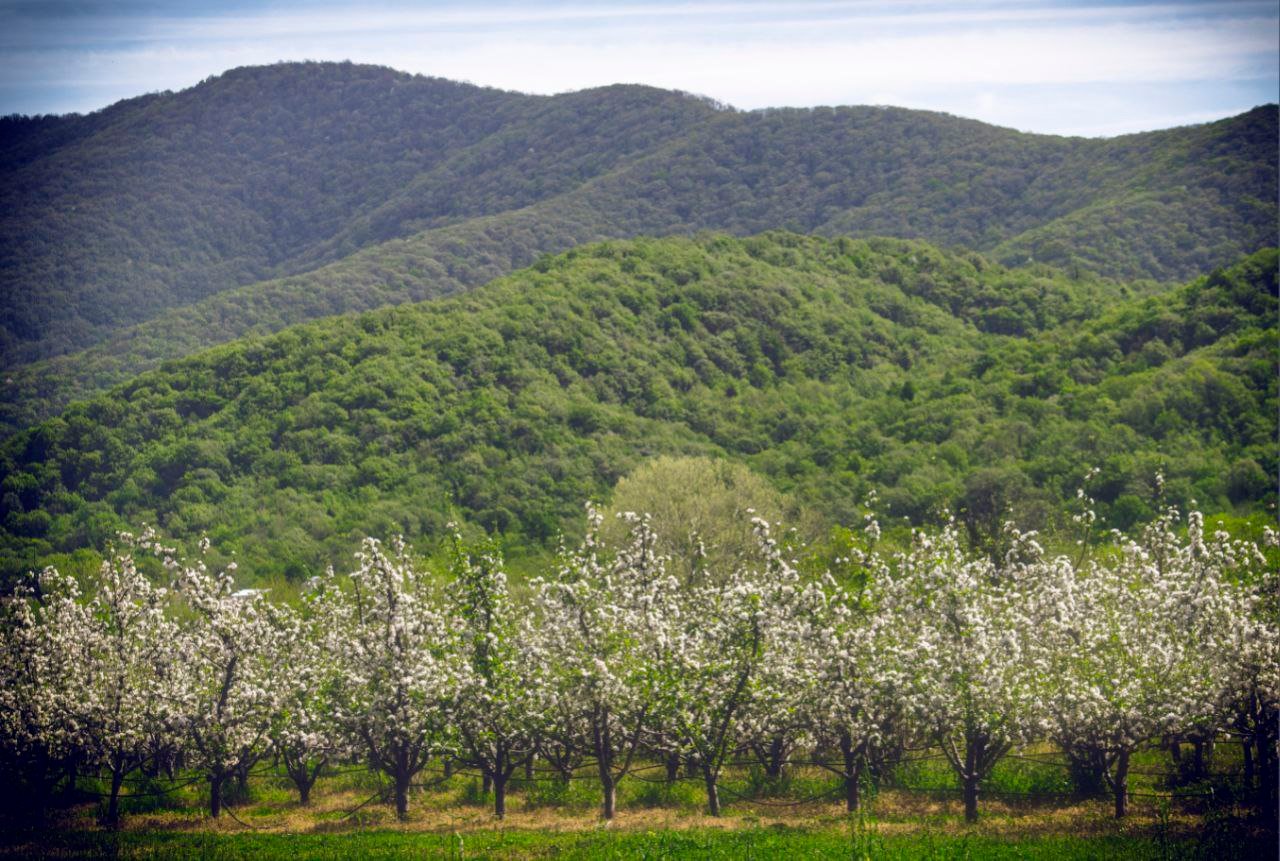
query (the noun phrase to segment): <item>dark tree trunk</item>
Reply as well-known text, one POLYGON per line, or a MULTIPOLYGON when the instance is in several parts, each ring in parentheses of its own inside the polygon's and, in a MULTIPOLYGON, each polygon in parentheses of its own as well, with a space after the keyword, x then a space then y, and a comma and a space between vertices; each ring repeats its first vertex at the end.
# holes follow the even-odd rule
POLYGON ((482 769, 482 796, 488 797, 492 790, 493 786, 493 778, 488 769, 482 769))
POLYGON ((680 757, 678 753, 672 752, 665 755, 666 782, 673 785, 679 778, 680 764, 680 757))
POLYGON ((411 781, 411 776, 407 767, 397 768, 394 778, 394 799, 397 819, 402 822, 407 820, 408 795, 411 781))
POLYGON ((407 820, 408 797, 414 770, 411 766, 410 753, 403 744, 395 752, 393 781, 394 779, 394 800, 397 819, 402 822, 407 820))
POLYGON ((616 785, 611 772, 606 772, 601 774, 602 804, 602 816, 604 820, 609 821, 614 820, 616 813, 616 785))
POLYGON ((1277 819, 1277 782, 1275 748, 1275 743, 1272 731, 1268 728, 1259 730, 1256 745, 1257 753, 1255 766, 1259 775, 1259 791, 1263 813, 1269 822, 1277 819))
POLYGON ((965 764, 963 779, 963 793, 964 813, 966 822, 973 823, 978 820, 978 802, 980 778, 979 773, 979 764, 985 745, 980 739, 970 739, 966 745, 965 764))
POLYGON ((222 806, 223 785, 225 776, 220 773, 210 777, 210 813, 212 818, 216 819, 220 817, 222 806))
POLYGON ((704 764, 702 768, 704 782, 706 791, 709 815, 717 817, 721 815, 721 809, 716 778, 714 771, 709 764, 704 764))
POLYGON ((235 769, 236 791, 232 801, 235 803, 244 803, 248 797, 248 784, 249 774, 255 761, 256 760, 246 757, 235 769))
POLYGON ((124 768, 118 765, 112 768, 111 787, 108 808, 106 816, 106 824, 114 829, 119 827, 119 799, 124 773, 124 768))
POLYGON ((496 819, 504 819, 506 811, 506 793, 509 773, 501 769, 493 775, 494 801, 494 811, 496 819))
POLYGON ((1243 767, 1243 778, 1246 788, 1252 790, 1254 782, 1254 765, 1253 746, 1250 740, 1246 739, 1242 741, 1243 767))
POLYGON ((1091 749, 1078 749, 1067 749, 1069 775, 1076 795, 1081 798, 1092 798, 1103 794, 1106 786, 1107 772, 1107 764, 1099 751, 1091 749))
POLYGON ((616 810, 616 783, 613 771, 613 750, 607 727, 603 732, 597 729, 593 735, 594 752, 596 756, 597 768, 602 794, 602 816, 607 822, 614 818, 616 810))
POLYGON ((446 758, 443 763, 443 776, 446 780, 452 777, 454 770, 454 762, 452 758, 446 758))
MULTIPOLYGON (((616 813, 616 789, 618 777, 615 773, 616 752, 609 721, 609 715, 606 709, 593 720, 592 743, 602 795, 602 816, 605 821, 612 821, 616 813)), ((625 756, 621 769, 624 775, 630 768, 630 752, 625 756)))
POLYGON ((978 820, 979 779, 975 775, 966 775, 963 784, 963 791, 964 813, 966 822, 973 823, 978 820))
POLYGON ((535 775, 534 770, 534 758, 531 754, 526 760, 524 764, 524 775, 526 780, 533 780, 535 775))
POLYGON ((844 764, 844 775, 846 806, 847 812, 856 812, 860 806, 860 784, 862 765, 862 746, 855 748, 849 736, 845 735, 841 739, 840 743, 844 764))
POLYGON ((1120 751, 1117 757, 1113 782, 1115 816, 1122 819, 1127 815, 1128 797, 1128 777, 1130 753, 1127 749, 1120 751))
POLYGON ((310 804, 310 792, 315 783, 327 760, 322 759, 313 767, 309 766, 305 758, 295 760, 286 754, 283 758, 286 771, 299 794, 299 802, 302 807, 310 804))
POLYGON ((1201 737, 1194 739, 1193 750, 1193 776, 1198 779, 1203 777, 1206 773, 1205 764, 1206 740, 1201 737))
POLYGON ((763 763, 767 777, 775 781, 781 779, 785 765, 787 751, 785 739, 781 736, 775 736, 769 743, 763 763))
POLYGON ((74 757, 66 762, 63 775, 64 784, 61 793, 63 797, 69 797, 74 795, 76 785, 78 777, 78 763, 74 757))

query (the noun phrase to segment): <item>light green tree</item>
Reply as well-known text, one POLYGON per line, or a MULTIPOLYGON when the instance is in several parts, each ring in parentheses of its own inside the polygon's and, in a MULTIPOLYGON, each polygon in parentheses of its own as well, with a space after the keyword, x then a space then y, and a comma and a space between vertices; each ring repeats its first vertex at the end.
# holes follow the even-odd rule
POLYGON ((605 510, 601 536, 606 547, 618 548, 628 539, 629 526, 617 516, 625 511, 647 514, 659 544, 655 551, 669 558, 670 572, 687 584, 699 581, 710 571, 723 576, 750 560, 758 551, 758 542, 753 534, 752 519, 759 516, 772 524, 797 522, 796 504, 761 476, 735 461, 702 457, 661 456, 645 461, 616 484, 611 505, 605 510))

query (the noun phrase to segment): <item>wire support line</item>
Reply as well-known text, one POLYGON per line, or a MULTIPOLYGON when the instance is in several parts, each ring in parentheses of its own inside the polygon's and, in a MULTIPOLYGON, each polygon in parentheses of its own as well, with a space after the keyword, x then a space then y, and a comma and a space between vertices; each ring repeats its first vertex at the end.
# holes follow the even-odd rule
MULTIPOLYGON (((149 792, 139 792, 121 793, 117 796, 122 800, 134 798, 156 797, 176 792, 194 784, 206 780, 202 775, 187 780, 180 785, 149 792)), ((108 799, 112 793, 77 788, 76 792, 108 799)))
POLYGON ((360 810, 376 799, 385 799, 385 787, 381 788, 366 800, 342 815, 337 821, 345 821, 356 814, 360 810))
POLYGON ((222 808, 230 817, 230 818, 243 827, 253 830, 265 830, 267 826, 260 826, 247 823, 242 820, 235 814, 233 809, 229 806, 222 808))
POLYGON ((763 807, 788 808, 810 804, 823 800, 843 791, 844 787, 840 785, 835 786, 825 792, 799 800, 786 802, 773 802, 754 799, 737 792, 731 788, 717 783, 717 790, 726 792, 745 803, 763 807))

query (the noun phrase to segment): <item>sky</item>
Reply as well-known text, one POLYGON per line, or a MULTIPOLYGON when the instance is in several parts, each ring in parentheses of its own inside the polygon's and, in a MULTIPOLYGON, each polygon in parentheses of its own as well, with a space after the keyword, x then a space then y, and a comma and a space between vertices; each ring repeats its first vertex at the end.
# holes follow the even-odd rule
POLYGON ((134 95, 188 87, 230 68, 289 60, 349 60, 524 92, 549 94, 614 83, 642 83, 704 95, 741 109, 786 106, 883 104, 942 111, 1032 132, 1103 136, 1210 121, 1280 99, 1280 3, 1107 0, 872 2, 865 0, 695 0, 691 2, 430 2, 352 3, 333 0, 173 0, 0 0, 0 114, 85 113, 134 95))

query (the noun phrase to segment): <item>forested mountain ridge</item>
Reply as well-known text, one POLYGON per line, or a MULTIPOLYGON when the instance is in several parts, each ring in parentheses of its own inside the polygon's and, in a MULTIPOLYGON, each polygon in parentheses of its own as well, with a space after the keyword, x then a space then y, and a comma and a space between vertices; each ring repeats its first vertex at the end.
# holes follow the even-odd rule
MULTIPOLYGON (((714 109, 700 100, 647 87, 602 88, 552 98, 520 95, 367 66, 310 63, 236 69, 188 90, 130 100, 86 117, 27 120, 8 117, 0 134, 0 177, 5 193, 0 225, 0 291, 32 300, 7 310, 0 351, 6 365, 89 346, 111 331, 232 287, 313 266, 323 244, 348 227, 350 220, 408 188, 422 189, 433 170, 446 166, 446 177, 485 182, 497 210, 520 206, 586 178, 686 127, 714 109)), ((423 198, 424 215, 441 222, 472 215, 448 184, 423 198)))
POLYGON ((82 396, 165 359, 253 331, 268 331, 316 316, 426 298, 481 284, 548 253, 607 237, 693 233, 704 228, 743 234, 779 227, 833 235, 894 234, 984 250, 1008 265, 1042 260, 1077 272, 1183 280, 1274 242, 1276 217, 1276 107, 1270 105, 1218 123, 1097 141, 1025 134, 940 114, 889 108, 733 111, 684 94, 622 85, 550 97, 525 96, 350 64, 283 64, 233 70, 187 91, 135 98, 89 116, 0 120, 0 291, 7 309, 0 330, 5 430, 11 432, 82 396), (66 361, 22 367, 26 362, 68 353, 66 361))
POLYGON ((1104 469, 1094 492, 1105 523, 1125 527, 1152 515, 1156 472, 1167 475, 1164 501, 1254 511, 1273 502, 1277 259, 1274 249, 1161 295, 1042 268, 1006 269, 976 254, 948 252, 918 241, 826 239, 772 232, 745 240, 722 236, 605 242, 568 252, 459 297, 320 321, 225 345, 155 370, 6 441, 0 451, 3 572, 9 575, 57 552, 100 545, 122 526, 151 521, 184 542, 206 532, 259 576, 316 572, 367 533, 433 537, 451 516, 536 543, 575 521, 583 498, 599 498, 641 459, 659 453, 713 454, 743 461, 830 523, 849 520, 868 491, 877 489, 889 514, 928 522, 949 510, 1001 519, 1010 505, 1028 522, 1053 525, 1092 465, 1104 469))

